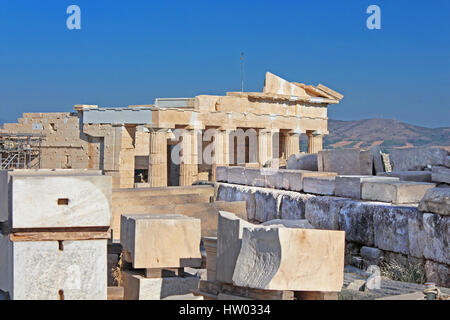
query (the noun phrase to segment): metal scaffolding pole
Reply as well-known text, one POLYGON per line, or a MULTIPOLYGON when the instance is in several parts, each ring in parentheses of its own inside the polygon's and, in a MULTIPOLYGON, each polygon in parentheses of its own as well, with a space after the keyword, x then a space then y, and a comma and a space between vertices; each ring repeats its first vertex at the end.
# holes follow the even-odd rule
POLYGON ((41 144, 45 136, 40 134, 14 133, 0 133, 0 169, 20 169, 41 168, 41 144))

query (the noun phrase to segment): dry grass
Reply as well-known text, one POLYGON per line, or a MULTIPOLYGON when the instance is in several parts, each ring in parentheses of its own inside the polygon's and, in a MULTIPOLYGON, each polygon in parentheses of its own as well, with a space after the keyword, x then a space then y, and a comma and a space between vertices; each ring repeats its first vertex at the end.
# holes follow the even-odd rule
POLYGON ((112 272, 113 276, 115 282, 119 287, 122 286, 122 277, 123 259, 123 253, 121 253, 119 257, 119 261, 117 265, 117 266, 112 269, 113 273, 112 272))
POLYGON ((426 276, 424 272, 423 266, 420 264, 415 264, 408 261, 406 264, 402 264, 394 260, 388 262, 383 262, 380 266, 382 276, 384 276, 392 280, 412 283, 423 284, 426 282, 426 276))

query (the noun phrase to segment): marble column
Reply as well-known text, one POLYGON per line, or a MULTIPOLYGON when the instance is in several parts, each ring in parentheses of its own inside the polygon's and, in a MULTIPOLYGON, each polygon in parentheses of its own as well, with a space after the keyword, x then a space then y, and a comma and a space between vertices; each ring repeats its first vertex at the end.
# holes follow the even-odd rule
POLYGON ((272 132, 269 130, 260 130, 258 133, 258 160, 260 167, 263 167, 267 162, 268 161, 272 159, 272 132))
POLYGON ((150 187, 164 187, 168 185, 167 168, 167 130, 159 129, 150 129, 149 154, 149 161, 148 180, 150 187))
POLYGON ((323 150, 323 135, 319 135, 311 133, 307 133, 308 137, 308 153, 313 154, 315 154, 322 150, 323 150))
POLYGON ((190 186, 197 180, 198 176, 198 137, 195 130, 185 130, 182 135, 181 147, 181 151, 180 176, 180 186, 190 186))
POLYGON ((119 167, 119 174, 120 188, 133 188, 135 179, 135 136, 136 126, 121 126, 120 131, 120 144, 119 167))
POLYGON ((229 162, 229 131, 223 130, 217 130, 214 135, 213 146, 214 144, 214 154, 212 168, 212 175, 213 181, 215 181, 216 175, 216 168, 219 166, 228 166, 229 162))
POLYGON ((291 133, 287 133, 283 135, 284 143, 284 154, 286 161, 292 155, 301 153, 300 152, 300 134, 291 133))

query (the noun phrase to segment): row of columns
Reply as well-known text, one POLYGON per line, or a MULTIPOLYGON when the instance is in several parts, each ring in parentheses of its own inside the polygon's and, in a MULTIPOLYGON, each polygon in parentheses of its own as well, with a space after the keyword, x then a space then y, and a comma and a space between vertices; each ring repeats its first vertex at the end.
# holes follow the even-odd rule
MULTIPOLYGON (((167 148, 168 130, 160 129, 150 129, 149 154, 149 165, 148 180, 150 187, 163 187, 168 185, 168 176, 167 171, 168 167, 167 148)), ((188 186, 197 180, 198 173, 198 161, 199 157, 198 152, 199 148, 198 141, 195 130, 184 130, 180 142, 181 151, 180 172, 179 182, 180 186, 188 186)), ((213 138, 214 150, 213 157, 214 161, 213 165, 213 179, 215 174, 215 168, 218 166, 225 166, 229 165, 230 153, 230 135, 233 130, 217 130, 213 138)), ((273 159, 273 135, 279 131, 263 130, 258 130, 258 161, 261 167, 268 161, 273 159)), ((289 132, 283 132, 281 136, 284 156, 287 160, 291 155, 300 153, 300 134, 289 132)), ((310 134, 308 137, 308 145, 309 153, 316 153, 322 149, 322 136, 317 136, 310 134)))

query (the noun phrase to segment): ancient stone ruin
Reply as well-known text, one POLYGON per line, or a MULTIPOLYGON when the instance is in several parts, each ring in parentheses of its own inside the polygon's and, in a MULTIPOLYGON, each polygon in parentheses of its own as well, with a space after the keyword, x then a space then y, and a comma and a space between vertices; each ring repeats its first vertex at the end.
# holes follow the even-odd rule
POLYGON ((425 298, 446 299, 450 291, 450 252, 448 248, 450 232, 450 157, 447 150, 435 148, 323 150, 322 139, 328 132, 327 105, 338 104, 344 96, 322 85, 314 86, 288 81, 267 72, 263 92, 230 92, 223 96, 200 95, 193 98, 157 99, 153 105, 107 108, 85 105, 75 105, 75 112, 26 114, 14 124, 5 124, 0 136, 0 299, 27 300, 157 300, 165 299, 211 300, 296 300, 425 298), (301 150, 301 135, 307 139, 307 150, 301 150))

